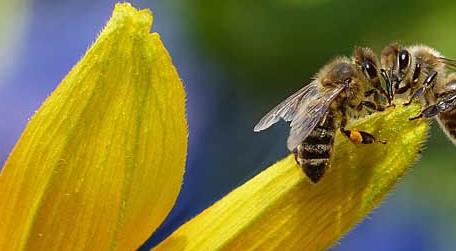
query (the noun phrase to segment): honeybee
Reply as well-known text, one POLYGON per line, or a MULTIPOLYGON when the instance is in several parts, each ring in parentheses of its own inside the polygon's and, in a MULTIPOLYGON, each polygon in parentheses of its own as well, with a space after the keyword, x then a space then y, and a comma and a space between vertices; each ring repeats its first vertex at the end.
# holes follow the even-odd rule
POLYGON ((375 55, 369 48, 356 48, 352 59, 345 57, 336 58, 328 63, 318 72, 310 83, 283 101, 263 117, 254 128, 255 133, 264 130, 282 119, 290 123, 290 132, 287 142, 288 149, 295 154, 295 160, 309 178, 311 182, 316 183, 322 178, 329 165, 335 133, 337 128, 351 141, 356 144, 387 143, 377 139, 370 133, 362 131, 346 129, 347 120, 357 114, 364 108, 376 111, 380 111, 384 109, 383 105, 378 102, 379 98, 369 99, 374 94, 379 96, 385 92, 382 87, 377 68, 378 61, 375 55))
POLYGON ((438 52, 432 48, 423 45, 404 47, 397 43, 392 43, 383 50, 381 58, 381 65, 384 70, 385 79, 389 80, 388 86, 393 90, 392 95, 401 95, 409 92, 408 96, 409 100, 403 105, 409 105, 416 99, 420 99, 426 107, 416 116, 409 119, 412 120, 422 118, 436 118, 441 127, 453 143, 456 144, 456 73, 450 71, 456 69, 456 61, 444 57, 438 52))

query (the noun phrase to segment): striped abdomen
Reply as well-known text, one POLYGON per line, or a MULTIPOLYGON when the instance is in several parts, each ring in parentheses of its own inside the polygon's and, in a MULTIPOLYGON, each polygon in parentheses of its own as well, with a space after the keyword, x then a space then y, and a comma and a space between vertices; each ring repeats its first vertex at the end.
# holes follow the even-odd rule
POLYGON ((329 112, 302 143, 297 148, 295 154, 296 160, 310 180, 315 183, 321 179, 329 165, 329 161, 334 140, 335 130, 335 121, 333 113, 329 112))
POLYGON ((456 145, 456 108, 449 111, 440 113, 437 119, 441 127, 453 143, 456 145))

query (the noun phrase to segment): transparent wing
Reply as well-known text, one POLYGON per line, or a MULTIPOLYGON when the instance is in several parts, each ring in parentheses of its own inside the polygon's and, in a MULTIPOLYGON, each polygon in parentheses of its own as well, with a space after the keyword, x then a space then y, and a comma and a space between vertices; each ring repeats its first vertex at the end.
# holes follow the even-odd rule
POLYGON ((300 107, 305 107, 307 103, 317 96, 318 92, 317 83, 314 81, 312 82, 296 92, 276 106, 259 121, 254 128, 254 131, 257 132, 264 130, 268 128, 272 125, 278 122, 281 118, 286 121, 290 121, 294 119, 296 113, 300 107))
POLYGON ((336 88, 328 90, 317 95, 317 98, 313 99, 305 106, 300 106, 290 125, 291 128, 287 144, 289 150, 292 151, 303 141, 307 138, 307 137, 326 114, 330 105, 342 90, 343 91, 345 86, 341 85, 336 88))
POLYGON ((450 59, 441 57, 439 58, 440 62, 444 63, 446 66, 454 70, 456 70, 456 60, 452 59, 450 59))

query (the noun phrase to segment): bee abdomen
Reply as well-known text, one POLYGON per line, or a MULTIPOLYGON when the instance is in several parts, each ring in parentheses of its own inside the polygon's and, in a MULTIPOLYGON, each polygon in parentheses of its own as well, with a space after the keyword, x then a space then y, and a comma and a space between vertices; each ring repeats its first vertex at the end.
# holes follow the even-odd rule
POLYGON ((334 136, 335 132, 333 116, 328 116, 322 125, 318 125, 302 143, 297 147, 296 156, 296 160, 310 180, 315 183, 319 181, 323 176, 326 170, 329 166, 329 159, 330 159, 334 136))
POLYGON ((306 160, 301 164, 300 164, 303 169, 304 172, 309 178, 313 183, 317 183, 323 176, 325 172, 329 165, 329 158, 327 159, 316 159, 306 160))
POLYGON ((439 116, 439 123, 447 135, 452 141, 455 145, 456 143, 456 109, 454 109, 449 111, 440 113, 439 116))
POLYGON ((300 153, 300 157, 303 159, 309 160, 318 159, 327 159, 330 157, 331 145, 328 143, 324 144, 316 143, 312 144, 311 142, 306 142, 305 140, 300 146, 301 150, 299 151, 300 153))
POLYGON ((302 144, 298 146, 296 160, 303 170, 305 174, 309 177, 312 182, 316 183, 321 179, 329 165, 329 161, 331 153, 332 143, 325 145, 317 144, 319 145, 312 145, 307 142, 303 142, 302 144))

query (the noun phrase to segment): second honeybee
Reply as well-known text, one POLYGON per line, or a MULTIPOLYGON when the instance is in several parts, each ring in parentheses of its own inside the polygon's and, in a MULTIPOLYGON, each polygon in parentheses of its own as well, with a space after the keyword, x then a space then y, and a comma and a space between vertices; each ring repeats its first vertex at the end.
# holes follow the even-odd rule
POLYGON ((383 50, 381 61, 382 68, 384 68, 388 79, 390 80, 389 85, 393 92, 392 96, 397 95, 403 95, 407 94, 409 100, 404 105, 410 104, 415 99, 421 99, 425 107, 419 115, 409 119, 427 118, 431 118, 435 117, 444 131, 454 144, 456 143, 456 61, 444 57, 437 51, 427 46, 420 45, 416 46, 404 47, 397 43, 392 43, 383 50))

